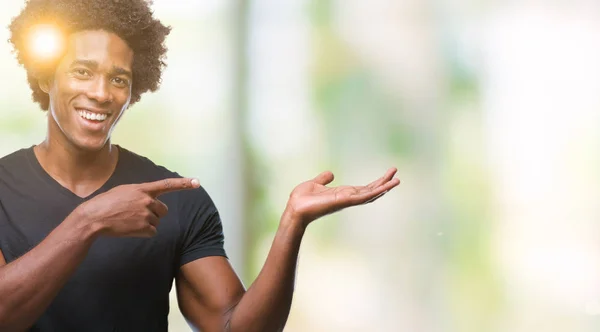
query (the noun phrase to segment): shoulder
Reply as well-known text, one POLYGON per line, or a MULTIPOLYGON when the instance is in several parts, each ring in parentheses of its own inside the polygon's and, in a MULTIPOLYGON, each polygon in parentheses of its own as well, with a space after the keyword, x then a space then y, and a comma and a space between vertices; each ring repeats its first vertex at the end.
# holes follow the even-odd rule
MULTIPOLYGON (((157 181, 172 178, 182 178, 180 174, 154 162, 148 158, 119 146, 121 169, 125 174, 129 183, 141 183, 157 181)), ((214 206, 212 199, 203 186, 196 189, 179 191, 161 196, 161 198, 166 197, 177 198, 181 207, 191 207, 196 209, 205 207, 214 206)))
POLYGON ((28 154, 33 153, 31 148, 27 148, 25 149, 21 149, 4 156, 0 158, 0 180, 5 180, 9 177, 17 178, 25 176, 24 172, 27 172, 31 168, 27 166, 31 164, 30 163, 28 154))
POLYGON ((14 168, 19 168, 23 166, 23 164, 27 162, 27 154, 33 149, 31 148, 26 148, 15 151, 11 153, 0 158, 0 167, 9 169, 14 168))
POLYGON ((170 170, 163 166, 157 164, 148 158, 140 155, 118 145, 119 153, 119 167, 126 172, 127 176, 133 179, 138 179, 144 181, 151 181, 174 177, 182 177, 178 174, 170 170))

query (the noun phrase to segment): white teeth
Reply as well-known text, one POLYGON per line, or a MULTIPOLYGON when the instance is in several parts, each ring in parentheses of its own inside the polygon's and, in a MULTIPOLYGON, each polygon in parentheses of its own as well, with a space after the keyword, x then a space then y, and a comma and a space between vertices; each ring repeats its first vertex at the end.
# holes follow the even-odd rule
POLYGON ((78 112, 81 117, 89 120, 98 121, 102 122, 102 121, 106 120, 107 116, 106 114, 101 114, 88 112, 86 111, 80 110, 78 112))

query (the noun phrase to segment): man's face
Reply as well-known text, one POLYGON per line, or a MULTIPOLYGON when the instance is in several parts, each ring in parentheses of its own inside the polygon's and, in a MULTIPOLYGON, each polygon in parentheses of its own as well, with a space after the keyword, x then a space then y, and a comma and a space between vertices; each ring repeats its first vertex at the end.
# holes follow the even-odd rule
POLYGON ((111 133, 124 111, 129 105, 131 97, 133 52, 123 39, 112 33, 100 30, 76 32, 69 37, 67 51, 57 68, 52 80, 42 87, 50 95, 50 109, 49 126, 50 136, 83 150, 94 151, 102 149, 110 138, 111 133))

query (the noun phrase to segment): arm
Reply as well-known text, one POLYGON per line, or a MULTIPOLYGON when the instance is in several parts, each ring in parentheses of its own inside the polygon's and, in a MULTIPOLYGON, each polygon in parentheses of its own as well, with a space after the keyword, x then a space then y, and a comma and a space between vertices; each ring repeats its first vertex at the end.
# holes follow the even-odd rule
POLYGON ((183 265, 176 280, 179 305, 183 314, 191 324, 205 332, 230 331, 282 331, 290 311, 298 253, 303 232, 300 228, 294 226, 290 215, 285 213, 264 266, 256 280, 245 293, 242 284, 226 258, 222 257, 208 257, 183 265))
POLYGON ((0 267, 0 331, 24 330, 30 327, 46 309, 85 257, 95 238, 101 235, 120 237, 149 237, 155 234, 159 219, 167 213, 167 207, 155 198, 162 193, 196 187, 189 179, 170 179, 147 184, 119 186, 79 206, 37 246, 13 262, 6 264, 3 255, 0 267))
POLYGON ((308 181, 295 188, 291 196, 263 268, 254 283, 245 293, 239 280, 225 258, 219 257, 204 258, 182 266, 177 281, 179 303, 183 314, 189 322, 206 332, 273 331, 282 331, 288 318, 292 300, 298 253, 304 232, 309 223, 324 215, 336 212, 346 207, 371 202, 399 184, 398 180, 393 178, 396 170, 390 170, 385 176, 364 187, 356 187, 344 186, 330 189, 324 186, 333 180, 333 174, 327 172, 320 175, 312 181, 308 181))
POLYGON ((93 241, 93 230, 88 227, 81 227, 77 225, 78 217, 74 215, 69 217, 36 247, 18 259, 8 264, 2 259, 4 264, 0 268, 0 330, 23 330, 29 327, 44 311, 84 258, 93 241))

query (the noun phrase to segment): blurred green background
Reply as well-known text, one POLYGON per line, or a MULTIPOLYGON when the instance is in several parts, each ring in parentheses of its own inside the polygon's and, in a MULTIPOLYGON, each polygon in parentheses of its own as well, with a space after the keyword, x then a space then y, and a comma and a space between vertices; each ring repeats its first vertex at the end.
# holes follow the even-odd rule
MULTIPOLYGON (((169 56, 161 90, 145 97, 124 115, 113 141, 186 176, 198 176, 222 212, 229 257, 247 286, 255 279, 264 261, 290 191, 298 184, 329 168, 336 176, 335 184, 366 184, 392 166, 398 166, 402 185, 377 202, 321 219, 309 228, 301 250, 297 287, 287 331, 422 331, 467 332, 598 331, 600 327, 600 171, 600 4, 594 1, 543 1, 291 0, 287 1, 263 0, 155 0, 155 15, 174 28, 168 40, 169 56)), ((0 156, 40 142, 44 137, 46 116, 31 102, 24 71, 16 65, 7 42, 0 45, 0 156)), ((0 21, 6 27, 23 5, 21 0, 3 0, 0 21)), ((170 320, 172 331, 189 331, 173 298, 170 320)), ((0 39, 9 38, 5 28, 0 39)))

